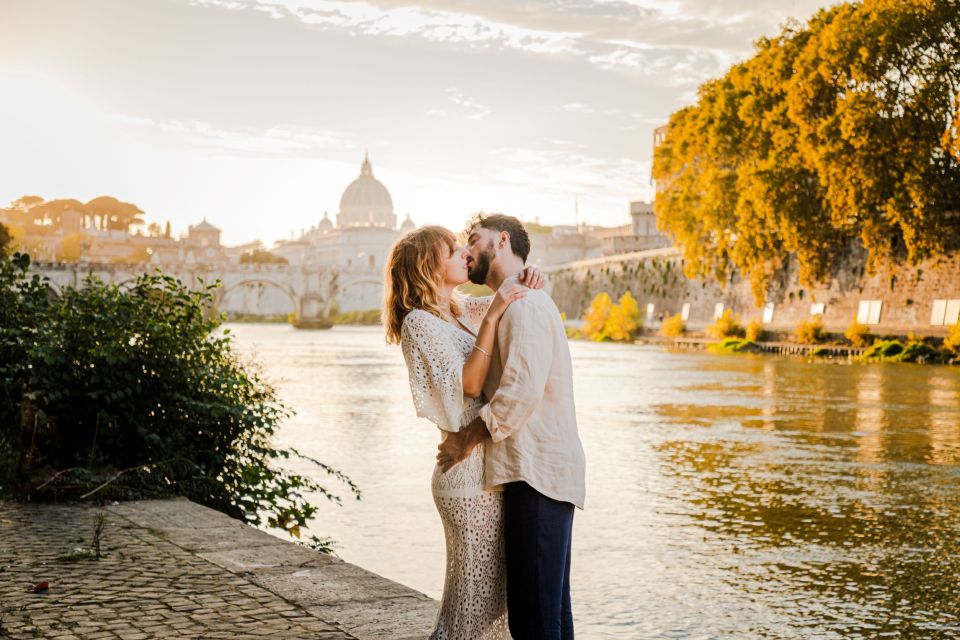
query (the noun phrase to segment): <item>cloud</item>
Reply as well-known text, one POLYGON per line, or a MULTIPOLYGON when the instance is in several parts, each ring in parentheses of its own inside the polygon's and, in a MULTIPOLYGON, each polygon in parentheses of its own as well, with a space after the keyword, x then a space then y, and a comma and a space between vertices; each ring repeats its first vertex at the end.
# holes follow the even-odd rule
POLYGON ((188 145, 218 152, 237 153, 244 155, 309 156, 333 149, 340 150, 358 148, 349 135, 339 132, 285 124, 281 124, 264 129, 249 128, 233 130, 216 127, 207 122, 174 120, 158 121, 149 118, 121 114, 114 116, 114 120, 121 125, 149 132, 158 132, 168 136, 175 136, 188 145))
POLYGON ((276 17, 293 17, 306 24, 329 28, 339 28, 366 35, 402 37, 417 36, 429 41, 464 45, 476 48, 500 47, 538 53, 576 53, 575 44, 580 34, 525 28, 475 15, 444 10, 432 10, 408 5, 383 10, 369 3, 332 0, 289 0, 282 2, 271 0, 192 0, 193 4, 201 6, 214 6, 232 10, 253 9, 267 11, 276 17))
POLYGON ((523 148, 495 150, 492 155, 498 166, 492 177, 505 184, 524 187, 555 194, 586 194, 598 200, 622 203, 639 196, 637 185, 648 185, 650 173, 650 162, 629 158, 605 158, 567 150, 561 145, 554 145, 554 148, 523 148))
POLYGON ((264 11, 276 18, 288 17, 309 25, 366 35, 404 38, 417 37, 432 42, 470 48, 518 50, 534 54, 576 56, 603 70, 665 76, 672 87, 701 83, 749 53, 751 42, 761 34, 775 31, 783 15, 791 9, 811 14, 821 2, 798 0, 768 0, 762 4, 745 0, 731 0, 720 3, 704 0, 528 0, 520 3, 513 0, 423 0, 415 5, 408 0, 369 0, 361 3, 338 0, 190 0, 195 4, 235 10, 248 9, 264 11))
POLYGON ((491 111, 488 107, 481 105, 471 98, 466 96, 458 88, 448 88, 446 91, 448 99, 453 103, 459 106, 465 113, 465 117, 472 120, 480 120, 490 115, 491 111))

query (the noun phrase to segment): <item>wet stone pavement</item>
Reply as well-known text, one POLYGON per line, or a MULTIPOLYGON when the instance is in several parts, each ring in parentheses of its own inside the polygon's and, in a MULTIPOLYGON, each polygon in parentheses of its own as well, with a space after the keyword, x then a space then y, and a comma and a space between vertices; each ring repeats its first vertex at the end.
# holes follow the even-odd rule
POLYGON ((135 640, 151 638, 272 638, 326 640, 411 640, 428 636, 438 604, 423 594, 338 559, 280 539, 184 499, 120 503, 102 508, 83 504, 31 505, 0 501, 0 638, 112 639, 135 640), (100 538, 101 559, 96 559, 93 550, 99 512, 104 515, 100 538), (35 594, 30 586, 45 581, 49 587, 35 594))

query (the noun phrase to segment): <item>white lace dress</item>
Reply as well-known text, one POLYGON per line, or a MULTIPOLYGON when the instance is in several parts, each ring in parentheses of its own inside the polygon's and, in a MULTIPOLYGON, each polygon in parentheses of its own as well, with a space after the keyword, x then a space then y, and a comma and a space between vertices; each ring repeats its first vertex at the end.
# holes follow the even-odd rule
MULTIPOLYGON (((431 640, 508 640, 501 492, 484 491, 484 449, 480 445, 463 461, 444 474, 437 465, 434 470, 431 486, 435 503, 444 527, 446 546, 446 567, 443 594, 431 640)), ((462 368, 474 345, 476 336, 425 311, 414 310, 404 320, 401 332, 401 344, 408 369, 412 394, 418 415, 436 424, 443 434, 457 431, 477 418, 483 400, 464 397, 462 387, 462 368)), ((492 299, 488 298, 463 298, 460 302, 466 313, 459 320, 474 331, 492 299)))

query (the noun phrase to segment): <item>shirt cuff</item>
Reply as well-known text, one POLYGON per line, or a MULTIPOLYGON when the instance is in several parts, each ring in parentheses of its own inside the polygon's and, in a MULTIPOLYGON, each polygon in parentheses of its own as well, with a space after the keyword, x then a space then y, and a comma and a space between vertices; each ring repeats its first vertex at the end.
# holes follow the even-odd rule
POLYGON ((507 432, 498 424, 489 403, 480 408, 479 416, 484 422, 493 442, 497 443, 509 437, 510 433, 507 432))

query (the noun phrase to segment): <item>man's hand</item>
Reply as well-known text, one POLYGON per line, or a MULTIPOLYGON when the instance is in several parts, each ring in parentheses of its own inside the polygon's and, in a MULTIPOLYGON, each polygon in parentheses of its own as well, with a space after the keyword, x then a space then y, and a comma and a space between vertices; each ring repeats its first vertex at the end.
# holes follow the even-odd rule
POLYGON ((438 448, 437 460, 444 474, 448 471, 455 465, 465 459, 473 448, 468 449, 466 445, 466 434, 462 432, 458 433, 449 433, 438 448))
POLYGON ((531 266, 526 266, 519 275, 518 280, 520 283, 531 289, 542 289, 545 284, 545 277, 542 271, 535 267, 531 266))
POLYGON ((482 444, 484 438, 489 435, 482 420, 478 418, 458 433, 450 433, 438 447, 437 461, 444 473, 448 472, 451 468, 468 457, 476 446, 482 444))

